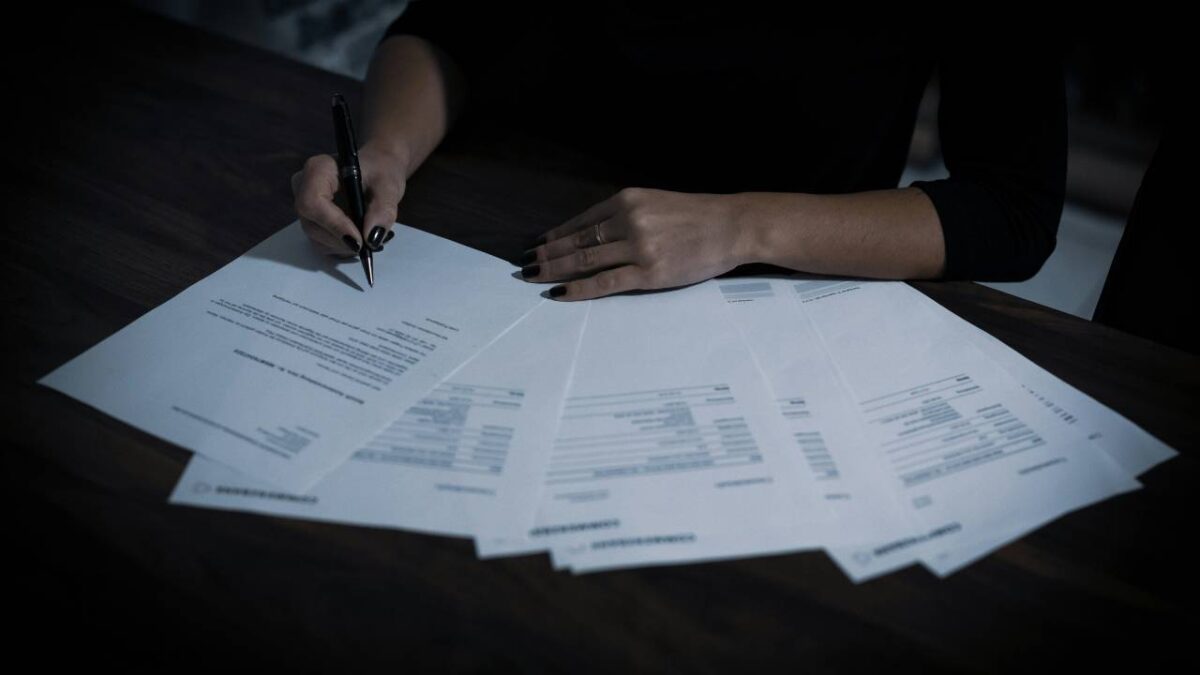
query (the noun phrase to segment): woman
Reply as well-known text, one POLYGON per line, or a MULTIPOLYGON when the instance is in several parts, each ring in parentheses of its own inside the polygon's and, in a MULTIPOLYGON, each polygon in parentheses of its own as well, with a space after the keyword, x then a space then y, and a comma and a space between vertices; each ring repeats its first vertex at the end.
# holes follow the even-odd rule
POLYGON ((360 156, 370 203, 363 234, 335 205, 336 165, 329 155, 313 156, 293 179, 297 210, 308 235, 327 252, 344 254, 385 241, 408 178, 430 154, 461 111, 567 141, 624 166, 641 187, 625 189, 548 232, 526 252, 522 276, 533 282, 561 282, 549 294, 561 300, 587 299, 630 290, 666 288, 705 280, 745 263, 761 262, 813 273, 896 279, 1020 280, 1033 276, 1052 251, 1063 202, 1066 162, 1065 97, 1060 57, 1047 36, 971 25, 955 38, 900 21, 876 30, 820 25, 787 6, 737 14, 724 5, 687 4, 686 13, 652 3, 503 3, 468 4, 417 1, 389 28, 375 55, 366 83, 364 141, 360 156), (897 189, 922 92, 935 71, 940 79, 939 129, 949 178, 897 189))

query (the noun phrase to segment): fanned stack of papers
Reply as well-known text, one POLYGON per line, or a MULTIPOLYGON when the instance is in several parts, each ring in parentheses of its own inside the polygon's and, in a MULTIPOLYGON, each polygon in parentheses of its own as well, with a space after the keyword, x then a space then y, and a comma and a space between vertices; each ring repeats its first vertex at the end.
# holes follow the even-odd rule
POLYGON ((43 379, 43 383, 195 453, 170 498, 172 503, 473 538, 481 558, 548 551, 555 567, 579 572, 822 549, 856 582, 918 562, 945 576, 1064 514, 1139 486, 1136 476, 1176 454, 1152 436, 902 283, 762 277, 714 280, 677 290, 571 303, 547 301, 505 261, 399 224, 374 288, 366 293, 354 280, 355 267, 319 257, 295 223, 43 379))

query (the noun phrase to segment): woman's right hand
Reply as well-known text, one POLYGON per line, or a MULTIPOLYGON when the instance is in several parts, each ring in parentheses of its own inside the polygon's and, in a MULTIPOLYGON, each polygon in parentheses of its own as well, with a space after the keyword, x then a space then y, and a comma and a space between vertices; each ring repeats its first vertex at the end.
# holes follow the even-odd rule
POLYGON ((341 199, 337 198, 339 183, 337 162, 330 154, 311 156, 291 180, 295 207, 303 229, 315 246, 324 253, 345 257, 356 255, 364 241, 374 251, 382 250, 383 244, 392 237, 391 229, 396 220, 398 204, 405 192, 407 175, 405 162, 400 156, 378 150, 368 144, 359 149, 359 162, 362 173, 366 212, 363 231, 359 231, 341 205, 341 199))

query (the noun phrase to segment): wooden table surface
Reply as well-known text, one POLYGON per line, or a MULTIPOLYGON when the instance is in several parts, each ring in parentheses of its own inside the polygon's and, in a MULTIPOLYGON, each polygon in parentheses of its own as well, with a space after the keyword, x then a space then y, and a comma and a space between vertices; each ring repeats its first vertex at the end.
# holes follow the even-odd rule
MULTIPOLYGON (((1002 670, 1119 663, 1161 664, 1197 660, 1189 638, 1199 589, 1191 551, 1200 424, 1200 359, 969 283, 917 283, 921 291, 1177 448, 1182 455, 1143 476, 1144 489, 1064 517, 943 581, 917 567, 855 586, 823 554, 812 553, 577 576, 553 572, 543 556, 480 562, 466 540, 173 506, 165 501, 190 454, 34 383, 40 377, 233 259, 294 218, 288 179, 308 155, 330 150, 329 94, 344 91, 357 110, 362 84, 127 8, 66 11, 44 40, 6 65, 21 131, 5 179, 9 206, 5 330, 10 358, 3 381, 8 443, 3 455, 8 526, 8 654, 30 653, 47 665, 72 660, 234 668, 266 662, 312 671, 358 662, 499 670, 652 669, 719 671, 767 666, 807 670, 1002 670)), ((400 220, 512 259, 532 236, 612 192, 618 183, 598 179, 585 159, 545 149, 535 141, 492 142, 465 134, 451 139, 411 181, 400 220)))

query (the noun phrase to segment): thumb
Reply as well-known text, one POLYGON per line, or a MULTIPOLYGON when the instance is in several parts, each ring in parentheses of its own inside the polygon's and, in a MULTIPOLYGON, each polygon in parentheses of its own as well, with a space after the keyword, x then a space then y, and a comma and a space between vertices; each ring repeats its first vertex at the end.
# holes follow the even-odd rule
POLYGON ((369 198, 364 221, 364 241, 374 249, 379 249, 391 235, 391 230, 396 220, 398 211, 398 204, 405 188, 401 186, 397 189, 375 191, 369 198))

